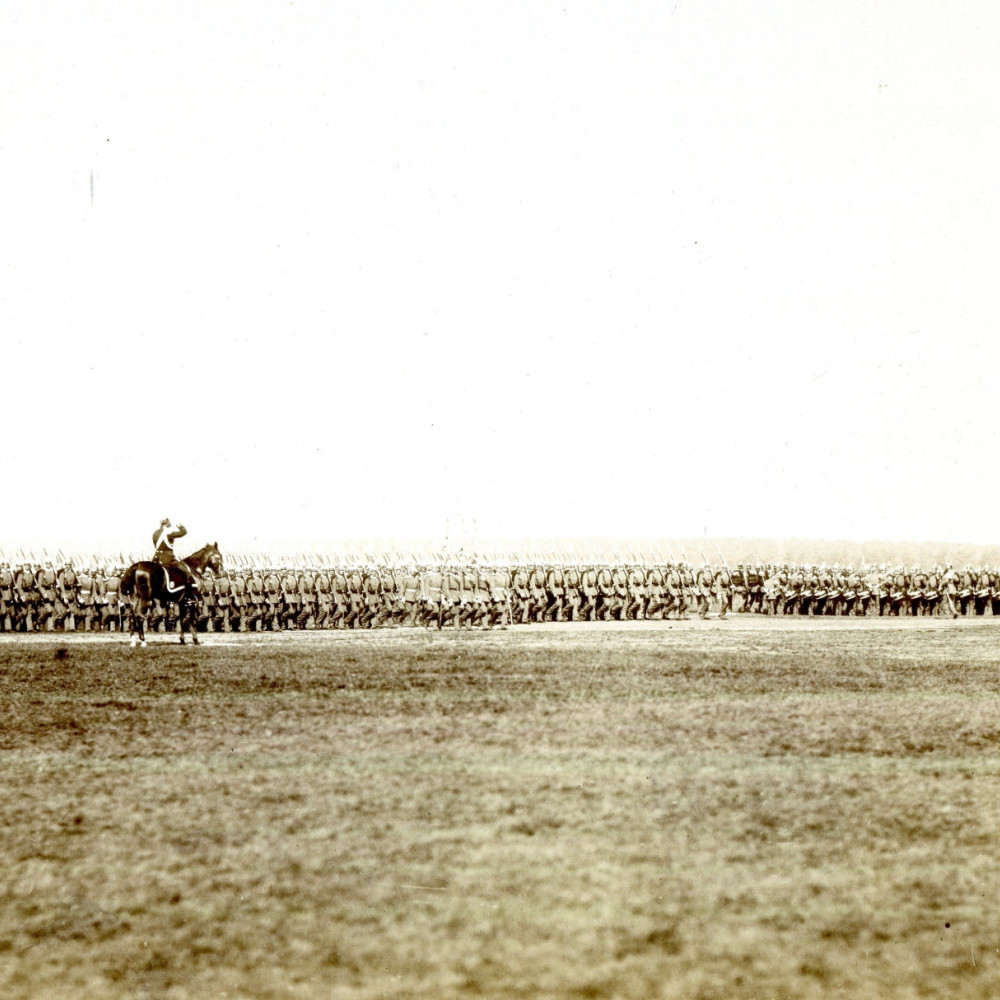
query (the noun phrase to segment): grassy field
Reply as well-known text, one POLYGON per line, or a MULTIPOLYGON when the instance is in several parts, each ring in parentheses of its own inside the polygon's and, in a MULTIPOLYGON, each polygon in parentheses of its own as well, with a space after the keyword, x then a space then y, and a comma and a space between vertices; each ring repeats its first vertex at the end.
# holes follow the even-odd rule
POLYGON ((406 631, 217 637, 200 649, 165 643, 132 652, 121 640, 38 639, 0 642, 0 996, 7 998, 419 998, 480 997, 624 998, 1000 997, 1000 626, 991 621, 777 621, 748 617, 729 622, 544 627, 459 635, 406 631))

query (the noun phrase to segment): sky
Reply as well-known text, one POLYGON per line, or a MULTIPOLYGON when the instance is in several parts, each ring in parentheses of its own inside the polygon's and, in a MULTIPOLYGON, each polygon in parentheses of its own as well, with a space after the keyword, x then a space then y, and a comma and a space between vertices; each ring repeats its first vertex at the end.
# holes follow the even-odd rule
POLYGON ((12 2, 0 14, 0 370, 8 420, 0 497, 0 544, 144 546, 163 516, 186 524, 192 544, 255 547, 277 539, 440 538, 457 524, 484 537, 769 537, 950 540, 988 544, 997 539, 1000 177, 1000 12, 988 4, 910 0, 580 3, 355 2, 12 2))

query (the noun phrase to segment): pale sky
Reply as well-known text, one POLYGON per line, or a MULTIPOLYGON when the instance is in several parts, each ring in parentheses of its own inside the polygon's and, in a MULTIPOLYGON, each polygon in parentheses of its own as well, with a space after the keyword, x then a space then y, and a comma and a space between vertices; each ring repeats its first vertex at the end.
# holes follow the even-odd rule
POLYGON ((192 544, 263 545, 276 538, 437 537, 457 518, 489 537, 714 535, 997 541, 998 283, 1000 224, 1000 8, 980 2, 749 2, 571 3, 89 2, 6 2, 0 15, 0 360, 7 425, 0 497, 0 545, 102 543, 142 549, 162 516, 187 524, 192 544))

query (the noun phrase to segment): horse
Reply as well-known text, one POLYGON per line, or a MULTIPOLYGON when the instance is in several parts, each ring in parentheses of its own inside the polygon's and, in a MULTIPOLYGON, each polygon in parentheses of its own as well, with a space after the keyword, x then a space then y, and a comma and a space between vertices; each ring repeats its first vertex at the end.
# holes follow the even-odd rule
MULTIPOLYGON (((145 617, 153 601, 159 599, 163 604, 178 603, 180 610, 180 642, 185 645, 185 628, 189 625, 194 644, 199 644, 193 613, 200 602, 198 591, 187 583, 178 569, 152 561, 140 561, 129 566, 121 579, 120 592, 123 598, 129 598, 131 644, 146 646, 144 630, 145 617)), ((216 542, 203 547, 184 560, 197 577, 209 569, 218 574, 223 572, 222 558, 216 542)))

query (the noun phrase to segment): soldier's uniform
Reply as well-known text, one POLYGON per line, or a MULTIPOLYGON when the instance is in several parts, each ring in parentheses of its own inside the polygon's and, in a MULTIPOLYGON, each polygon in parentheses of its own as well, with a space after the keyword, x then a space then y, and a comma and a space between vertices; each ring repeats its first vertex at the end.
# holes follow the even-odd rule
POLYGON ((401 623, 404 612, 403 605, 399 591, 396 575, 392 566, 386 564, 380 572, 382 603, 382 620, 392 626, 397 627, 401 623))
POLYGON ((960 614, 965 617, 968 613, 971 605, 974 610, 973 598, 975 582, 971 569, 967 566, 962 573, 958 593, 960 614))
POLYGON ((909 606, 911 616, 917 616, 926 613, 927 574, 915 566, 911 574, 908 596, 909 606))
POLYGON ((103 581, 103 595, 104 599, 101 606, 101 629, 110 631, 122 631, 123 625, 120 586, 120 582, 123 571, 121 567, 111 567, 103 581))
POLYGON ((564 573, 564 585, 565 589, 564 606, 566 619, 572 622, 578 621, 580 617, 581 597, 581 574, 578 566, 568 566, 564 573))
POLYGON ((942 605, 946 614, 950 615, 953 619, 958 617, 958 610, 955 603, 958 595, 958 576, 949 563, 942 577, 942 605))
POLYGON ((686 619, 687 604, 685 600, 682 576, 680 568, 672 563, 668 563, 664 580, 665 598, 663 612, 663 618, 667 620, 672 612, 678 620, 686 619))
POLYGON ((199 581, 185 561, 176 557, 174 550, 174 542, 187 534, 186 528, 180 524, 173 528, 168 519, 164 519, 152 536, 154 551, 153 561, 167 568, 176 569, 184 578, 185 582, 192 592, 197 592, 199 588, 199 581))
POLYGON ((490 582, 483 566, 473 569, 474 584, 472 594, 473 605, 475 610, 471 623, 485 629, 492 627, 490 612, 490 582))
POLYGON ((253 566, 246 580, 246 595, 245 626, 248 631, 263 631, 264 625, 264 616, 266 604, 264 579, 259 568, 253 566))
POLYGON ((300 595, 298 591, 298 577, 294 570, 287 567, 281 575, 281 624, 283 629, 292 629, 297 623, 301 602, 300 595))
POLYGON ((315 625, 317 629, 325 629, 329 627, 332 613, 332 590, 330 578, 326 571, 319 571, 315 577, 316 607, 316 618, 315 625))
POLYGON ((709 612, 712 589, 714 581, 709 563, 704 563, 698 573, 695 583, 696 607, 699 618, 706 619, 709 612))
POLYGON ((269 628, 273 631, 281 631, 282 627, 281 617, 283 608, 281 581, 276 571, 272 568, 267 573, 263 580, 264 590, 264 619, 262 625, 269 628))
POLYGON ((582 598, 580 610, 580 617, 586 621, 593 621, 597 618, 599 593, 598 584, 598 573, 594 567, 586 567, 582 573, 580 582, 582 598))
POLYGON ((311 621, 315 629, 316 625, 316 579, 312 571, 307 570, 298 576, 297 583, 297 590, 299 598, 298 614, 296 618, 296 625, 298 629, 303 630, 307 629, 311 621))
POLYGON ((812 598, 811 613, 816 616, 824 616, 827 612, 827 606, 830 599, 833 588, 832 583, 832 577, 829 570, 824 566, 818 572, 814 572, 810 581, 812 588, 812 598))
POLYGON ((67 562, 57 573, 56 587, 55 628, 62 627, 64 631, 75 631, 76 625, 75 614, 77 607, 77 575, 71 563, 67 562))
POLYGON ((489 621, 490 628, 498 625, 505 627, 512 622, 510 599, 511 582, 509 573, 504 567, 492 567, 488 574, 490 606, 489 621))
POLYGON ((17 611, 17 619, 15 630, 20 631, 32 632, 36 630, 36 608, 37 592, 34 571, 30 564, 24 563, 16 572, 14 578, 14 592, 17 611))
POLYGON ((416 626, 421 609, 421 586, 419 569, 412 566, 405 566, 400 583, 400 593, 403 609, 401 623, 405 626, 416 626))
POLYGON ((531 595, 528 575, 524 567, 519 566, 513 576, 512 583, 514 606, 517 619, 521 624, 526 624, 529 620, 531 595))
POLYGON ((695 603, 695 576, 690 565, 686 562, 682 562, 679 567, 682 592, 682 600, 685 610, 693 608, 695 603))
POLYGON ((450 623, 456 628, 460 625, 461 605, 461 589, 462 585, 461 574, 457 566, 450 565, 445 568, 442 581, 442 624, 450 623))
POLYGON ((231 577, 223 570, 215 580, 215 632, 233 632, 232 622, 233 606, 233 586, 231 577))
POLYGON ((623 617, 627 619, 639 620, 645 616, 645 611, 647 595, 645 574, 639 566, 633 564, 626 573, 626 605, 623 617))
POLYGON ((529 580, 531 619, 536 622, 542 622, 548 603, 548 597, 545 585, 545 573, 541 566, 536 566, 532 569, 529 580))
POLYGON ((724 620, 728 612, 732 610, 733 600, 733 594, 732 579, 728 567, 723 565, 715 575, 714 588, 720 604, 719 620, 724 620))
POLYGON ((382 594, 381 579, 377 570, 369 565, 364 575, 362 591, 363 603, 360 615, 360 623, 363 627, 372 628, 381 623, 382 594))
POLYGON ((242 632, 246 630, 246 617, 248 610, 247 577, 245 570, 231 575, 231 604, 230 625, 231 631, 242 632))
POLYGON ((88 632, 93 630, 96 610, 95 601, 95 585, 94 578, 89 569, 84 568, 76 575, 75 596, 75 606, 73 616, 74 627, 78 629, 82 626, 84 631, 88 632))
POLYGON ((664 598, 665 590, 665 583, 663 571, 660 565, 653 565, 646 574, 646 603, 643 613, 645 619, 661 619, 664 614, 665 602, 664 598))
MULTIPOLYGON (((202 630, 208 632, 219 631, 218 621, 216 581, 211 570, 206 569, 203 574, 200 589, 201 601, 197 611, 196 626, 202 630)), ((176 606, 171 603, 171 619, 167 629, 172 629, 174 623, 174 616, 172 610, 176 606)), ((177 619, 178 623, 181 609, 178 607, 177 619)))
POLYGON ((444 575, 440 567, 430 567, 421 576, 421 596, 423 605, 422 624, 428 627, 435 626, 441 630, 443 623, 443 597, 444 575))
POLYGON ((941 572, 939 567, 935 567, 927 574, 924 592, 923 610, 926 615, 930 616, 934 616, 941 601, 941 572))
POLYGON ((628 578, 622 566, 616 566, 612 571, 613 594, 612 599, 612 619, 623 620, 628 606, 628 578))
POLYGON ((974 608, 976 616, 981 616, 985 614, 986 607, 989 605, 992 592, 992 579, 986 567, 982 567, 975 579, 974 608))
POLYGON ((365 581, 358 567, 353 567, 347 576, 347 583, 348 609, 345 618, 345 623, 349 628, 354 629, 363 624, 364 594, 365 581))
POLYGON ((545 589, 547 593, 547 601, 543 619, 555 622, 564 620, 565 585, 563 570, 558 566, 552 566, 546 574, 545 583, 545 589))
POLYGON ((15 630, 15 624, 17 616, 14 598, 14 574, 9 564, 5 562, 0 565, 0 631, 11 632, 15 630))
POLYGON ((39 569, 35 576, 37 597, 36 626, 38 630, 53 631, 55 626, 56 608, 56 593, 57 575, 50 562, 46 562, 43 568, 39 569))
POLYGON ((332 628, 344 629, 348 627, 347 620, 351 609, 350 590, 350 585, 347 572, 342 566, 336 566, 331 576, 332 611, 330 624, 332 628))

